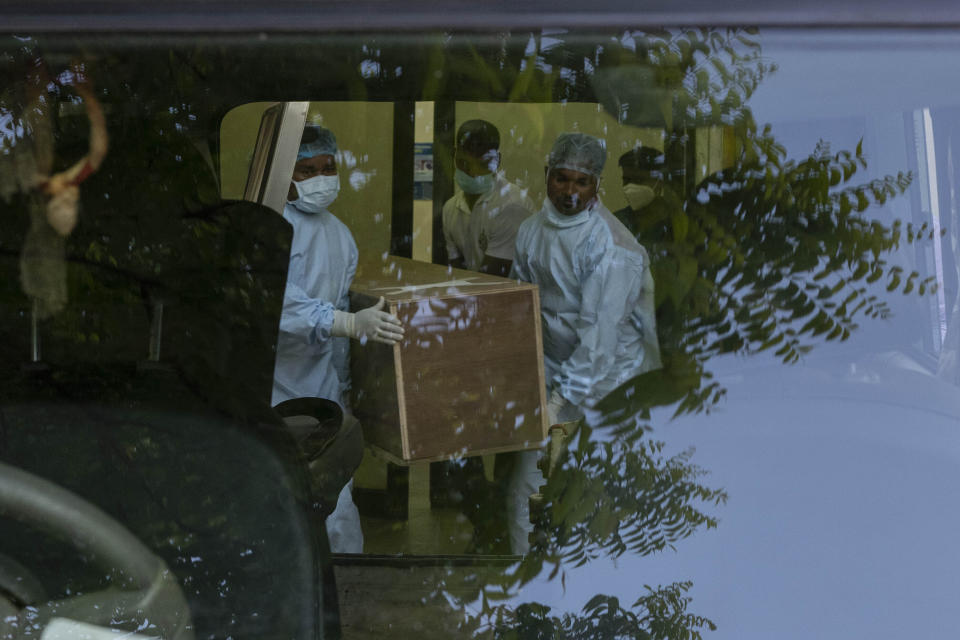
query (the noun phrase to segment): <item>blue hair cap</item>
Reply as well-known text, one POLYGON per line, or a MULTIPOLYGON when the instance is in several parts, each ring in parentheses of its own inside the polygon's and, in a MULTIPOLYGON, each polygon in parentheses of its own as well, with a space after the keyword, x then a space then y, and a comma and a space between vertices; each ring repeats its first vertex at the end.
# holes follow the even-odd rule
POLYGON ((319 125, 311 125, 309 124, 305 126, 298 152, 297 160, 313 157, 319 155, 335 155, 338 149, 335 135, 332 131, 319 125))

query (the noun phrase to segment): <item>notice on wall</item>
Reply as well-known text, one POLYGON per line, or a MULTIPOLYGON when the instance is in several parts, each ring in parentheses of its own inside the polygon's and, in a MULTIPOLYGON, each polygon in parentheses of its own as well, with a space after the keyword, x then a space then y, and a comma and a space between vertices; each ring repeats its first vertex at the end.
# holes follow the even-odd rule
POLYGON ((414 199, 419 200, 432 200, 433 164, 433 143, 415 143, 414 148, 414 199))

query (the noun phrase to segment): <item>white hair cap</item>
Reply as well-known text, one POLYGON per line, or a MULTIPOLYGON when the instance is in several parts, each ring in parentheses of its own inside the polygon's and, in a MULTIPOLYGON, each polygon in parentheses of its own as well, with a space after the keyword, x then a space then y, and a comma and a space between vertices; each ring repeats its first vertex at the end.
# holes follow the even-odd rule
POLYGON ((595 176, 601 175, 606 159, 605 143, 602 139, 582 133, 561 133, 555 142, 549 156, 547 165, 549 169, 560 168, 567 169, 595 176))

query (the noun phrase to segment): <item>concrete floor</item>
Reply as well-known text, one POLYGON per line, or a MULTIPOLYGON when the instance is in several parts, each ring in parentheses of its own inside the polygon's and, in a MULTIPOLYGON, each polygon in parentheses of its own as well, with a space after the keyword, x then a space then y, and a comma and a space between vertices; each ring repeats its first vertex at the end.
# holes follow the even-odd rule
POLYGON ((478 627, 477 619, 480 612, 479 593, 484 585, 497 582, 499 576, 513 564, 513 559, 477 556, 471 558, 371 556, 367 555, 340 559, 335 567, 343 636, 344 640, 369 640, 385 638, 413 638, 417 640, 448 639, 475 639, 483 636, 478 627))
POLYGON ((360 517, 364 535, 364 552, 371 554, 438 555, 461 554, 465 552, 473 536, 473 527, 467 519, 455 508, 431 509, 429 494, 429 465, 410 466, 409 487, 409 515, 407 521, 367 516, 360 517))
MULTIPOLYGON (((422 640, 437 638, 477 638, 477 630, 469 626, 470 613, 477 614, 476 599, 482 586, 517 561, 514 556, 474 556, 466 553, 473 539, 473 528, 468 519, 455 508, 431 508, 429 463, 409 466, 408 501, 409 514, 406 520, 376 517, 369 514, 361 516, 364 539, 364 555, 335 557, 335 568, 343 632, 345 640, 368 640, 384 638, 416 638, 422 640)), ((355 486, 383 490, 386 482, 385 464, 368 455, 355 476, 355 486)))
MULTIPOLYGON (((419 463, 407 467, 409 472, 407 498, 409 512, 406 520, 376 516, 369 508, 366 512, 361 508, 361 523, 364 534, 364 552, 369 554, 448 555, 466 553, 473 537, 473 526, 457 508, 430 508, 430 463, 419 463)), ((387 481, 386 463, 368 451, 354 477, 355 489, 385 490, 387 481)), ((488 480, 492 481, 493 456, 484 456, 485 472, 488 480)))

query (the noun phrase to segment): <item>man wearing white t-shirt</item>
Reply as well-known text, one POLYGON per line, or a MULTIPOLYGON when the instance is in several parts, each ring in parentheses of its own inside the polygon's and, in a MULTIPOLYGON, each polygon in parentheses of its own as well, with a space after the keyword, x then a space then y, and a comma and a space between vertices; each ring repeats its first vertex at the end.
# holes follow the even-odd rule
MULTIPOLYGON (((522 222, 536 211, 525 190, 506 180, 500 169, 500 137, 496 126, 484 120, 468 120, 458 128, 455 150, 455 181, 460 190, 443 205, 442 219, 449 266, 506 277, 510 272, 514 256, 517 232, 522 222)), ((512 551, 507 529, 516 528, 505 508, 506 495, 512 486, 511 480, 516 462, 516 454, 497 454, 494 487, 487 486, 481 457, 431 465, 431 502, 445 504, 450 498, 459 505, 477 529, 472 550, 481 553, 506 553, 512 551)))
POLYGON ((493 124, 483 120, 471 120, 462 124, 457 132, 455 155, 455 180, 460 190, 443 205, 442 219, 449 264, 455 267, 503 276, 508 276, 513 258, 517 231, 521 223, 537 210, 524 191, 507 180, 500 171, 499 132, 493 124))

